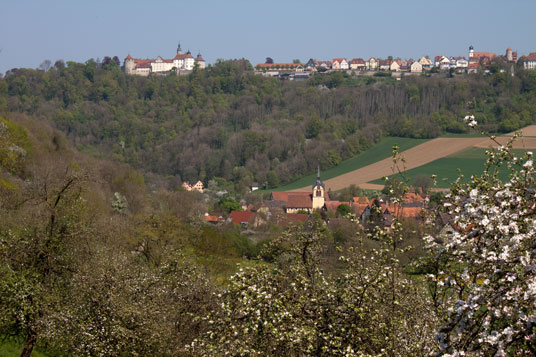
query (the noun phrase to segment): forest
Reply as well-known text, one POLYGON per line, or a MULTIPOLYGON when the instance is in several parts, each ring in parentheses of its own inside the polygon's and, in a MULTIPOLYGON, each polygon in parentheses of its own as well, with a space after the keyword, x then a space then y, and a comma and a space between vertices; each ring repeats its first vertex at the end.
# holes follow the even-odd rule
POLYGON ((316 170, 317 166, 326 169, 365 150, 385 136, 431 138, 447 133, 463 133, 467 131, 461 120, 469 111, 478 117, 481 127, 490 132, 509 132, 535 122, 536 115, 536 77, 534 72, 516 69, 513 76, 509 69, 502 73, 496 65, 490 73, 455 76, 411 76, 399 81, 389 77, 361 78, 341 72, 317 74, 305 82, 284 81, 253 74, 251 64, 246 60, 219 60, 204 70, 197 70, 186 76, 175 75, 142 77, 125 75, 119 66, 119 61, 108 58, 100 62, 91 59, 84 63, 57 61, 52 66, 46 65, 39 69, 11 69, 0 80, 0 112, 25 114, 51 125, 62 132, 77 149, 98 158, 104 158, 129 165, 143 174, 149 187, 177 188, 182 181, 203 181, 206 185, 211 178, 220 178, 234 183, 238 191, 243 192, 255 181, 268 188, 290 182, 316 170))

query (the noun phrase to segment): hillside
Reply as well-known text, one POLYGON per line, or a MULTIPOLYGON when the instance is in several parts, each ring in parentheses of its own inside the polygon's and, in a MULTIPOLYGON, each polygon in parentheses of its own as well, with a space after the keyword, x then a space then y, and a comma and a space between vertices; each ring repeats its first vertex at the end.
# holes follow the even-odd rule
POLYGON ((443 78, 412 77, 397 81, 387 78, 372 78, 366 81, 340 72, 316 75, 308 82, 281 81, 252 74, 249 62, 245 60, 221 61, 189 76, 158 76, 143 78, 124 74, 114 61, 99 63, 89 60, 85 63, 59 61, 47 71, 27 69, 13 69, 0 79, 0 111, 7 113, 26 113, 47 122, 62 131, 77 148, 92 155, 126 163, 146 174, 154 174, 165 179, 161 182, 170 188, 179 186, 181 181, 203 180, 206 185, 211 178, 220 177, 233 182, 242 193, 254 181, 276 187, 314 173, 319 164, 322 172, 370 148, 383 137, 433 138, 445 133, 462 133, 466 131, 461 121, 468 111, 478 116, 484 129, 494 132, 508 132, 533 123, 536 116, 536 75, 519 69, 514 77, 504 73, 443 78))

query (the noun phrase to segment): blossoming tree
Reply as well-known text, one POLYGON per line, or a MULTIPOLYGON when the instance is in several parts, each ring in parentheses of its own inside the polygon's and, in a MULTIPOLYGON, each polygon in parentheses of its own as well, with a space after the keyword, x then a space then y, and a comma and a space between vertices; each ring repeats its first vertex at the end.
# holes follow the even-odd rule
MULTIPOLYGON (((536 191, 534 175, 533 155, 530 151, 518 156, 512 144, 520 134, 516 133, 506 145, 502 145, 492 136, 499 148, 487 152, 488 157, 483 175, 471 177, 469 183, 462 183, 461 177, 453 186, 444 206, 454 218, 454 223, 458 229, 452 236, 441 242, 435 237, 427 237, 429 246, 433 253, 436 268, 428 276, 430 289, 438 314, 443 317, 443 324, 439 328, 437 338, 440 344, 440 354, 445 356, 478 355, 495 356, 516 355, 536 355, 536 191), (509 178, 505 183, 498 177, 501 170, 508 170, 509 178)), ((464 118, 469 128, 478 126, 474 116, 464 118)))

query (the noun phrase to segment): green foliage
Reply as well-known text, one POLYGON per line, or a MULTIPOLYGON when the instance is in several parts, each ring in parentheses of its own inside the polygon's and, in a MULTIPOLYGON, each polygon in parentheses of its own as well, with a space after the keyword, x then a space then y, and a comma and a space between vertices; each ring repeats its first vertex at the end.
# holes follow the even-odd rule
POLYGON ((345 204, 342 204, 337 207, 337 211, 336 212, 339 217, 344 217, 351 213, 351 207, 345 204))
POLYGON ((226 197, 222 197, 218 203, 219 206, 226 210, 227 214, 228 213, 232 211, 242 211, 242 208, 240 204, 233 199, 229 197, 225 196, 226 197))
POLYGON ((16 172, 21 170, 27 157, 31 151, 31 145, 26 132, 23 127, 15 123, 4 118, 0 117, 0 166, 1 166, 12 172, 16 172))

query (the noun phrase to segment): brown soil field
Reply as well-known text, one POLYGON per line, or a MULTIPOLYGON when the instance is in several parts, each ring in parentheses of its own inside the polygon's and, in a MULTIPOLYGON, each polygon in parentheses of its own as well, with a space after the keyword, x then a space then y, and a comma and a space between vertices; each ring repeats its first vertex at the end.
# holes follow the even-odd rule
MULTIPOLYGON (((514 143, 513 148, 518 149, 536 149, 536 137, 523 136, 517 139, 514 143)), ((488 148, 497 147, 497 144, 489 140, 481 142, 475 145, 477 147, 484 148, 488 148)), ((501 137, 497 137, 496 139, 501 145, 505 145, 510 138, 505 136, 501 137)))
MULTIPOLYGON (((529 137, 536 136, 536 125, 531 125, 521 129, 524 137, 529 137)), ((504 136, 511 136, 514 134, 512 133, 509 133, 504 136)))

